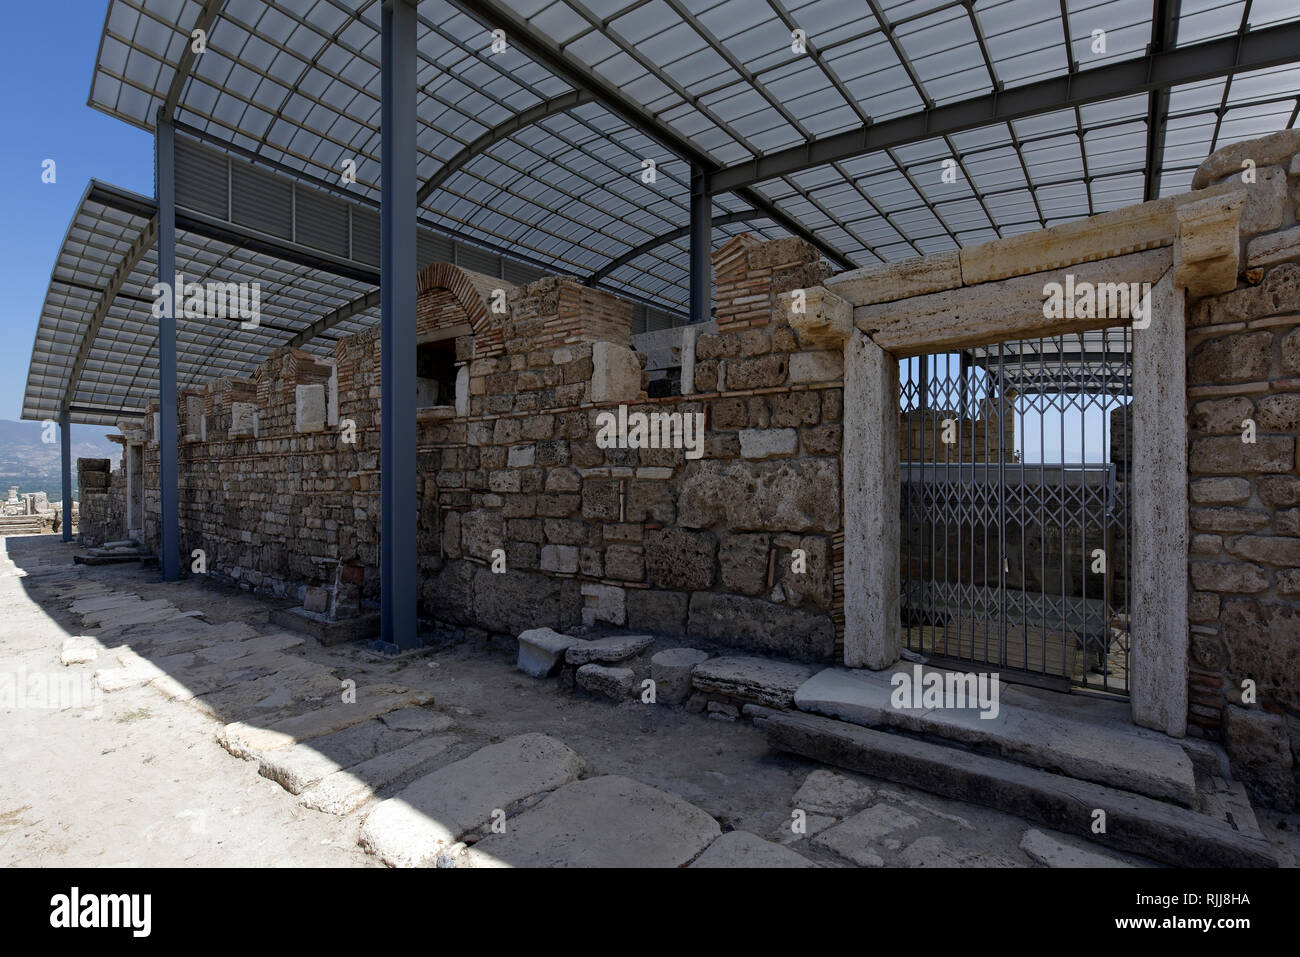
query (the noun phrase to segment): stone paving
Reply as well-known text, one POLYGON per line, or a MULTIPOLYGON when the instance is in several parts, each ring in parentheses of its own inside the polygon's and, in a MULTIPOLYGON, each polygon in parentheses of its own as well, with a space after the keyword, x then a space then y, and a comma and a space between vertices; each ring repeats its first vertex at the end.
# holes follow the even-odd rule
MULTIPOLYGON (((72 566, 73 547, 37 537, 5 540, 0 563, 0 672, 74 676, 94 690, 94 707, 34 708, 0 700, 0 728, 11 773, 0 779, 0 864, 99 864, 491 866, 1026 866, 1082 863, 1107 866, 1139 864, 1034 828, 1010 815, 839 771, 767 750, 761 733, 744 722, 719 723, 680 708, 611 702, 515 671, 516 655, 462 642, 392 661, 355 647, 326 648, 269 624, 266 602, 199 582, 163 586, 137 568, 72 566)), ((598 668, 600 646, 575 656, 598 668)))

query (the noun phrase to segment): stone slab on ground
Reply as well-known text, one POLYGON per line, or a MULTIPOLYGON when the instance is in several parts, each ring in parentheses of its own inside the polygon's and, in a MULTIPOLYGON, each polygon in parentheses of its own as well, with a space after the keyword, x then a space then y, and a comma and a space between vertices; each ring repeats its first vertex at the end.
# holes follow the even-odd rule
POLYGON ((796 868, 817 867, 815 863, 782 845, 767 841, 750 832, 737 830, 726 833, 716 840, 689 866, 693 868, 796 868))
POLYGON ((577 669, 575 678, 579 686, 593 693, 618 701, 624 701, 632 696, 635 685, 635 673, 629 668, 611 667, 594 663, 583 665, 577 669))
POLYGON ((817 769, 809 773, 792 799, 792 807, 803 810, 810 814, 814 813, 841 816, 852 812, 872 802, 875 797, 873 789, 866 784, 844 774, 826 769, 817 769))
POLYGON ((358 687, 357 700, 352 704, 344 704, 337 697, 327 705, 264 727, 243 722, 233 722, 225 725, 218 734, 218 742, 236 757, 252 758, 265 751, 288 747, 300 741, 309 740, 389 712, 415 705, 433 704, 432 693, 390 685, 377 685, 369 688, 358 687))
POLYGON ((651 658, 651 677, 655 684, 656 702, 663 704, 681 704, 692 694, 692 674, 696 666, 707 660, 711 656, 706 652, 691 648, 681 647, 663 650, 657 653, 651 658))
POLYGON ((877 803, 854 815, 837 825, 820 832, 812 840, 813 845, 833 852, 862 866, 883 866, 883 860, 877 852, 884 839, 915 828, 920 822, 917 818, 888 804, 877 803))
POLYGON ((412 783, 395 796, 379 803, 366 819, 358 841, 363 848, 391 866, 429 866, 443 850, 491 820, 495 811, 507 811, 515 804, 537 793, 553 790, 577 778, 584 766, 581 758, 560 741, 542 734, 526 733, 483 748, 412 783))
POLYGON ((918 838, 901 851, 900 858, 903 864, 910 868, 928 868, 989 867, 1008 868, 1025 866, 1025 862, 994 853, 961 847, 955 847, 939 835, 928 835, 918 838))
POLYGON ((1274 850, 1261 838, 1236 832, 1230 825, 1163 801, 988 756, 800 712, 782 712, 750 706, 747 710, 774 748, 883 779, 917 787, 937 795, 990 807, 1099 844, 1178 866, 1211 867, 1277 867, 1274 850), (1108 809, 1108 833, 1091 835, 1091 808, 1108 809))
POLYGON ((1111 867, 1132 867, 1126 862, 1113 856, 1080 846, 1075 843, 1036 829, 1027 829, 1024 834, 1019 846, 1033 861, 1048 867, 1090 868, 1111 867))
POLYGON ((322 645, 329 646, 373 638, 380 633, 380 616, 378 612, 366 613, 349 618, 331 621, 326 616, 311 612, 301 607, 282 609, 273 609, 268 616, 272 624, 316 638, 322 645))
POLYGON ((259 774, 278 783, 291 793, 299 794, 330 774, 362 763, 380 754, 397 750, 418 740, 422 732, 415 730, 398 730, 391 728, 379 719, 374 718, 287 748, 264 752, 259 758, 259 774))
POLYGON ((722 834, 718 822, 701 809, 672 794, 622 776, 610 775, 569 783, 508 822, 505 834, 492 834, 476 843, 457 863, 475 867, 681 867, 694 858, 722 834))
POLYGON ((517 669, 533 677, 547 677, 555 673, 563 664, 567 649, 585 641, 582 639, 560 633, 548 628, 537 628, 522 632, 518 637, 519 646, 517 662, 517 669))
POLYGON ((97 659, 100 646, 97 640, 88 636, 72 636, 63 641, 60 651, 60 662, 66 666, 89 663, 97 659))
POLYGON ((696 666, 691 677, 694 689, 708 693, 718 693, 756 704, 777 708, 788 708, 793 705, 796 691, 814 674, 814 669, 798 664, 755 657, 728 656, 711 659, 696 666))
POLYGON ((654 637, 649 635, 630 635, 600 638, 569 646, 564 654, 567 665, 580 666, 591 663, 606 664, 614 664, 639 655, 653 644, 654 637))
MULTIPOLYGON (((977 747, 994 748, 1001 756, 1036 767, 1191 807, 1195 799, 1195 773, 1190 758, 1175 739, 1124 722, 1051 711, 1030 694, 1007 685, 1000 685, 997 716, 985 719, 977 708, 894 708, 892 676, 899 669, 912 676, 914 665, 904 664, 897 669, 872 672, 856 669, 828 668, 811 677, 794 693, 795 706, 802 711, 824 715, 867 727, 894 727, 920 734, 934 735, 977 747)), ((1111 703, 1096 702, 1098 713, 1111 703)), ((923 673, 942 672, 938 669, 922 669, 923 673)))
POLYGON ((198 658, 210 663, 225 662, 238 660, 256 652, 282 652, 288 649, 302 645, 304 640, 300 635, 282 632, 268 635, 261 635, 240 641, 223 641, 195 651, 198 658))
POLYGON ((327 813, 339 816, 347 815, 361 806, 383 788, 409 774, 417 773, 439 759, 460 740, 456 734, 436 734, 422 737, 414 742, 396 750, 379 755, 348 769, 333 772, 302 793, 300 797, 302 805, 327 813))

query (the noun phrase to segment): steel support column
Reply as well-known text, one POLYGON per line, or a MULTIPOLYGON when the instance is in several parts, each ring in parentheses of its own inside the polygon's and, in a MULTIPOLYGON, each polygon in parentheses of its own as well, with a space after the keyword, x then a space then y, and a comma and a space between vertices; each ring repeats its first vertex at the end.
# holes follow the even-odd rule
POLYGON ((698 165, 692 164, 691 172, 690 223, 690 323, 707 322, 711 316, 712 277, 711 242, 712 225, 711 216, 712 204, 708 176, 698 165))
POLYGON ((170 117, 160 110, 156 126, 155 155, 155 187, 157 202, 158 283, 162 284, 162 295, 169 297, 165 308, 155 310, 158 314, 159 411, 160 489, 160 568, 163 581, 178 581, 180 577, 178 445, 177 365, 174 307, 176 302, 175 239, 175 169, 174 132, 170 117))
POLYGON ((71 542, 73 538, 71 528, 72 506, 71 436, 70 421, 70 411, 66 406, 61 410, 59 420, 60 432, 62 483, 62 510, 61 525, 63 542, 71 542))
POLYGON ((378 645, 390 653, 419 646, 417 627, 416 466, 416 176, 416 10, 408 0, 385 0, 382 11, 381 164, 381 369, 382 373, 381 472, 381 632, 378 645))

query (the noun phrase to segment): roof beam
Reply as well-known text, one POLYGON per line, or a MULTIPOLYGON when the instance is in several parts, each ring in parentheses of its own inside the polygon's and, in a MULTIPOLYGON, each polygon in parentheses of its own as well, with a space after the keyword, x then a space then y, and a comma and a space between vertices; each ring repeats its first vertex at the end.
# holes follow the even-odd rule
MULTIPOLYGON (((1168 88, 1150 91, 1148 106, 1146 154, 1144 169, 1144 202, 1158 198, 1160 177, 1157 173, 1157 165, 1163 156, 1170 94, 1168 88)), ((1153 0, 1152 38, 1149 53, 1156 53, 1176 47, 1179 21, 1181 14, 1181 0, 1153 0)))
POLYGON ((162 118, 172 119, 198 54, 194 51, 193 30, 203 30, 205 43, 214 22, 224 4, 224 0, 206 0, 192 27, 182 51, 181 57, 162 108, 162 118))
POLYGON ((495 144, 510 137, 520 130, 533 125, 550 116, 568 111, 584 104, 594 102, 595 98, 585 90, 575 89, 544 101, 508 119, 472 141, 446 162, 422 185, 417 193, 417 204, 421 205, 451 176, 477 155, 485 151, 495 144))
POLYGON ((292 348, 300 347, 328 330, 339 323, 367 310, 379 307, 381 303, 381 290, 377 288, 342 305, 316 320, 309 326, 299 332, 288 341, 287 345, 292 348))
MULTIPOLYGON (((720 166, 715 159, 695 146, 691 141, 626 97, 594 71, 570 58, 560 47, 499 0, 449 0, 452 4, 490 29, 505 29, 509 41, 576 90, 585 91, 618 118, 657 142, 665 149, 712 175, 720 166)), ((853 264, 845 254, 784 212, 771 202, 742 184, 735 189, 712 189, 713 194, 727 191, 734 192, 788 231, 811 243, 842 268, 852 268, 853 264)))
POLYGON ((1300 61, 1300 23, 1288 23, 1164 51, 944 105, 823 138, 723 168, 711 174, 714 193, 742 190, 756 183, 873 152, 1021 118, 1125 96, 1300 61))
POLYGON ((128 249, 104 288, 80 345, 70 373, 64 401, 65 406, 70 404, 91 351, 109 311, 125 283, 136 267, 157 241, 158 220, 155 214, 145 228, 128 249))
MULTIPOLYGON (((661 246, 686 237, 691 233, 688 225, 652 238, 616 258, 611 260, 583 280, 584 284, 591 286, 596 284, 613 271, 649 252, 661 246)), ((716 227, 767 218, 766 214, 750 209, 712 218, 712 225, 716 227)))

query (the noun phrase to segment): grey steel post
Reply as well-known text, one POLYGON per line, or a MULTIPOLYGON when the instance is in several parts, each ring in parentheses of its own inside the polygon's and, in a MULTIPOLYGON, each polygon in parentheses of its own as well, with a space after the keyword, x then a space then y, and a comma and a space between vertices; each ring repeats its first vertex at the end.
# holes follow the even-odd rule
POLYGON ((385 0, 382 11, 381 94, 381 365, 382 376, 381 467, 381 646, 390 651, 417 647, 416 447, 416 335, 415 331, 416 291, 416 18, 414 6, 406 0, 385 0))
POLYGON ((71 527, 72 511, 71 433, 70 426, 70 412, 66 404, 61 410, 59 419, 60 429, 62 484, 62 532, 61 541, 70 543, 73 539, 71 527))
POLYGON ((177 367, 174 307, 175 303, 175 188, 174 131, 170 117, 160 109, 156 125, 155 160, 155 184, 157 203, 158 282, 164 285, 163 295, 169 296, 167 308, 159 310, 158 324, 160 492, 160 568, 163 581, 178 581, 180 577, 178 446, 177 367))
POLYGON ((692 164, 691 175, 690 220, 690 323, 707 322, 711 316, 712 271, 711 251, 711 199, 707 174, 697 165, 692 164))

